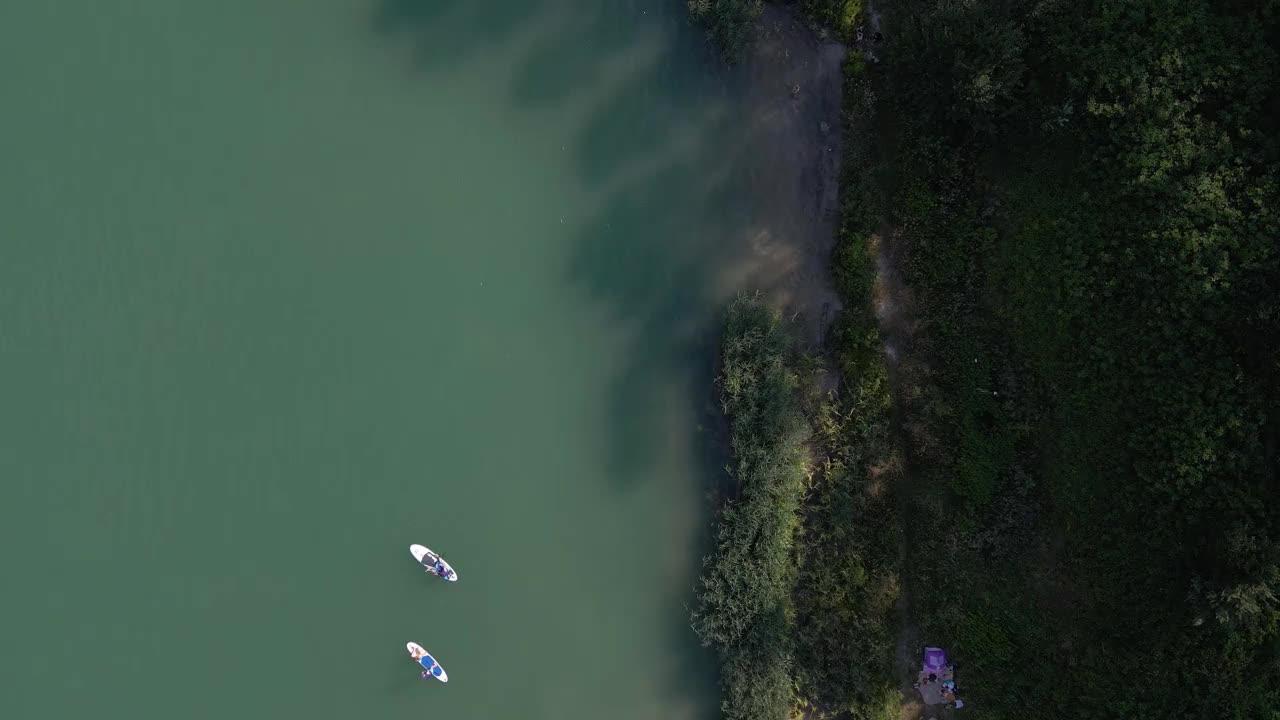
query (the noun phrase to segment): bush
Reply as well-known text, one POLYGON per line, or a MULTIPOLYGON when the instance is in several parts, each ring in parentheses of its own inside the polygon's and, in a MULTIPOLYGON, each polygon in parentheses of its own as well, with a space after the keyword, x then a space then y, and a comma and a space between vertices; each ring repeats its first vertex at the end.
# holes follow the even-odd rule
POLYGON ((800 11, 823 29, 830 28, 842 40, 853 40, 856 28, 863 23, 863 0, 801 0, 800 11))
POLYGON ((806 474, 803 443, 809 433, 797 398, 798 384, 791 341, 782 328, 779 315, 754 297, 740 297, 729 307, 722 353, 722 369, 719 380, 723 410, 729 419, 733 461, 730 472, 738 483, 738 494, 720 514, 714 554, 703 562, 708 568, 700 583, 699 606, 694 615, 694 626, 704 643, 721 651, 726 718, 785 719, 791 706, 791 596, 795 586, 794 541, 806 474))
POLYGON ((755 24, 762 10, 762 0, 689 0, 688 5, 689 14, 693 19, 705 28, 711 40, 719 49, 725 62, 735 62, 741 59, 754 38, 755 24))
POLYGON ((894 471, 887 434, 890 401, 884 367, 873 350, 879 337, 867 334, 864 312, 845 313, 840 334, 859 338, 840 346, 862 358, 858 379, 844 394, 824 394, 816 390, 821 361, 798 356, 776 313, 752 297, 740 297, 728 309, 719 383, 734 458, 729 468, 740 490, 720 513, 714 554, 706 560, 693 625, 705 643, 721 652, 724 716, 735 719, 783 719, 797 707, 843 712, 858 718, 882 718, 893 696, 891 613, 897 598, 896 544, 897 514, 890 494, 883 491, 894 471))
POLYGON ((911 586, 929 586, 916 605, 926 637, 954 648, 973 698, 996 717, 1031 716, 1060 697, 1071 697, 1075 714, 1092 717, 1249 717, 1269 706, 1251 688, 1259 668, 1276 668, 1280 626, 1280 492, 1275 485, 1280 324, 1275 289, 1280 286, 1280 145, 1277 141, 1276 15, 1257 3, 1163 2, 1052 4, 1021 2, 986 4, 909 0, 890 9, 898 32, 883 67, 902 136, 894 163, 903 178, 892 206, 911 247, 904 274, 918 301, 923 389, 905 410, 916 441, 913 458, 921 476, 911 513, 932 531, 912 537, 911 586), (1055 677, 1052 689, 1027 677, 1055 677))

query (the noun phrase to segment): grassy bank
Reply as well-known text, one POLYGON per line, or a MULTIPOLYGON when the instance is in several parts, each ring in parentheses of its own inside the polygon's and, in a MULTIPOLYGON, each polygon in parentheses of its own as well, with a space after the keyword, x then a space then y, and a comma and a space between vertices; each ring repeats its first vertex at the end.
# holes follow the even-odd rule
MULTIPOLYGON (((901 590, 899 488, 904 463, 891 436, 892 399, 881 334, 873 308, 875 234, 881 211, 877 180, 879 156, 873 137, 877 121, 874 94, 859 53, 853 52, 843 68, 842 165, 838 235, 832 270, 844 306, 815 374, 808 377, 806 413, 814 428, 815 478, 805 506, 797 606, 799 705, 813 711, 863 719, 897 718, 900 699, 893 664, 896 630, 895 607, 901 590), (838 377, 835 391, 821 392, 823 373, 838 377)), ((854 3, 826 3, 846 12, 854 3)))
MULTIPOLYGON (((1280 665, 1280 487, 1276 481, 1280 426, 1280 85, 1276 76, 1280 10, 1268 2, 975 3, 905 0, 886 8, 883 63, 868 67, 854 54, 845 68, 845 151, 839 246, 833 262, 846 303, 828 359, 792 362, 800 411, 809 426, 809 474, 787 542, 797 570, 777 594, 793 704, 874 717, 892 694, 890 607, 900 582, 911 588, 922 641, 950 648, 973 712, 987 718, 1082 717, 1101 718, 1266 717, 1280 701, 1270 677, 1280 665), (906 456, 896 457, 888 428, 890 394, 870 305, 869 237, 892 231, 911 304, 913 343, 893 376, 906 456), (809 374, 816 361, 842 377, 835 395, 816 393, 809 374), (905 568, 893 550, 899 508, 910 521, 905 568)), ((813 18, 835 25, 844 3, 813 1, 813 18)), ((749 674, 726 675, 727 693, 749 674)))
POLYGON ((755 298, 740 298, 728 309, 719 385, 730 428, 731 472, 739 490, 719 514, 715 552, 707 560, 693 624, 705 643, 718 649, 721 658, 724 716, 731 719, 782 720, 800 709, 841 712, 857 718, 896 718, 897 697, 892 678, 892 609, 897 596, 895 503, 889 487, 898 468, 887 439, 889 402, 883 366, 875 362, 877 337, 849 324, 842 327, 847 372, 860 365, 865 372, 846 390, 820 393, 816 375, 827 371, 821 359, 800 355, 777 313, 755 298))
POLYGON ((1068 701, 1073 717, 1263 717, 1280 697, 1258 677, 1277 670, 1280 515, 1276 488, 1277 256, 1276 14, 1259 4, 1165 3, 985 6, 909 1, 889 9, 896 33, 880 77, 888 110, 903 119, 891 164, 899 180, 891 201, 894 222, 909 246, 902 273, 915 295, 922 336, 914 370, 903 377, 914 467, 913 526, 931 528, 910 538, 912 586, 933 588, 916 603, 926 640, 952 647, 975 705, 987 717, 1052 717, 1068 701))
POLYGON ((729 420, 733 461, 730 471, 738 486, 737 495, 720 513, 715 552, 708 560, 693 624, 704 642, 718 649, 723 665, 724 716, 731 719, 786 718, 791 705, 794 638, 795 543, 807 473, 804 447, 809 430, 801 411, 795 353, 776 313, 754 298, 739 298, 728 310, 719 384, 724 412, 729 420))
MULTIPOLYGON (((701 584, 694 628, 721 653, 725 717, 764 720, 832 714, 867 720, 897 718, 899 699, 893 672, 895 608, 899 590, 899 500, 895 495, 902 463, 890 441, 890 392, 871 300, 873 265, 869 244, 877 215, 872 183, 863 176, 873 154, 871 145, 855 139, 846 146, 847 178, 843 178, 838 282, 847 309, 839 316, 828 353, 818 356, 800 354, 779 315, 756 298, 739 298, 727 312, 720 381, 723 407, 730 424, 731 470, 740 492, 720 514, 716 548, 701 584), (832 373, 841 378, 835 390, 821 390, 832 373)), ((875 119, 865 77, 855 59, 846 79, 846 134, 866 139, 875 119)))
POLYGON ((836 358, 845 382, 837 392, 820 393, 815 377, 809 383, 808 417, 814 428, 813 452, 817 462, 804 506, 804 520, 798 544, 795 638, 797 705, 808 710, 864 719, 896 718, 899 699, 893 671, 895 608, 899 591, 898 546, 898 507, 895 496, 902 460, 894 453, 889 434, 890 400, 887 379, 879 350, 879 337, 873 328, 860 327, 862 314, 848 314, 837 330, 840 352, 836 358))
MULTIPOLYGON (((742 493, 720 514, 717 551, 709 560, 694 624, 706 642, 721 651, 725 717, 771 720, 795 717, 848 717, 869 720, 897 718, 900 699, 893 672, 895 609, 899 591, 899 502, 894 493, 902 463, 890 441, 890 393, 871 296, 874 267, 870 242, 881 212, 869 166, 876 158, 872 136, 875 102, 859 55, 852 55, 845 69, 844 151, 837 279, 846 309, 838 318, 828 346, 820 356, 799 354, 785 324, 756 298, 737 300, 727 314, 720 386, 731 435, 732 471, 742 493), (824 390, 832 374, 840 378, 835 390, 824 390)), ((855 4, 821 1, 803 7, 817 23, 847 12, 844 25, 853 21, 855 4)))

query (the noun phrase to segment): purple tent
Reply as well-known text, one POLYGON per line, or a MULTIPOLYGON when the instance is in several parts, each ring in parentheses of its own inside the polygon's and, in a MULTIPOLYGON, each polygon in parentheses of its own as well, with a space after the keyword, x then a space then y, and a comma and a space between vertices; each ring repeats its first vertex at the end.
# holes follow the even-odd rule
POLYGON ((946 658, 945 653, 941 648, 933 647, 926 647, 924 650, 924 656, 923 671, 933 673, 940 673, 946 665, 946 658))

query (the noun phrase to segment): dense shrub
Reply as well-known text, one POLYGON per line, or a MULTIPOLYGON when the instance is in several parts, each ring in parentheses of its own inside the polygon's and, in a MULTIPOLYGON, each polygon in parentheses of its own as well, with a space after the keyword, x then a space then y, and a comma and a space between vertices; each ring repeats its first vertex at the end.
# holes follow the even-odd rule
MULTIPOLYGON (((846 151, 835 274, 848 306, 832 349, 842 388, 829 397, 811 393, 768 310, 740 301, 730 314, 722 379, 741 496, 725 510, 695 625, 725 657, 726 715, 781 718, 790 703, 870 717, 893 709, 888 615, 902 570, 925 642, 947 645, 962 665, 965 694, 986 717, 1239 718, 1274 715, 1280 692, 1264 679, 1280 669, 1280 491, 1276 476, 1280 429, 1280 102, 1277 66, 1280 8, 1273 0, 1088 2, 905 0, 887 5, 884 62, 868 66, 853 52, 846 66, 846 151), (914 345, 894 376, 909 456, 897 458, 888 439, 889 391, 867 297, 871 288, 867 241, 884 214, 902 241, 902 274, 914 300, 914 345), (899 507, 909 512, 906 567, 893 551, 899 507), (814 465, 806 495, 804 468, 806 412, 814 465), (900 505, 885 488, 908 488, 900 505)), ((757 4, 695 0, 691 6, 724 48, 741 48, 757 4)), ((805 0, 800 7, 844 33, 846 2, 805 0)))
POLYGON ((704 27, 710 38, 717 47, 726 61, 734 62, 742 58, 753 40, 755 24, 762 10, 762 0, 687 0, 690 17, 704 27))
POLYGON ((859 380, 841 392, 821 394, 815 381, 823 361, 798 355, 776 312, 752 297, 735 300, 728 311, 719 383, 724 411, 730 422, 731 471, 739 492, 720 513, 714 554, 706 560, 693 625, 705 643, 721 651, 725 717, 764 720, 787 718, 798 708, 849 713, 858 718, 897 717, 891 663, 893 649, 891 613, 897 597, 896 547, 897 515, 889 486, 896 471, 887 437, 889 402, 887 379, 875 348, 879 337, 868 328, 869 313, 849 312, 841 319, 839 353, 848 368, 861 367, 859 380))
POLYGON ((840 40, 852 39, 858 26, 863 23, 863 0, 800 0, 799 7, 801 13, 815 23, 821 32, 833 32, 840 40))
POLYGON ((794 542, 806 474, 803 445, 809 432, 799 404, 794 351, 777 313, 754 297, 741 297, 729 307, 722 351, 722 368, 719 381, 723 409, 729 420, 732 457, 731 472, 738 485, 738 495, 721 511, 714 554, 707 559, 693 624, 703 641, 721 652, 725 717, 736 719, 779 720, 786 718, 791 706, 791 597, 796 581, 794 542))
POLYGON ((897 542, 899 528, 894 486, 899 482, 900 466, 889 441, 890 396, 884 366, 879 359, 879 335, 855 327, 866 314, 855 309, 841 319, 839 346, 848 384, 841 392, 816 396, 809 412, 816 428, 815 446, 820 462, 805 507, 805 520, 799 544, 801 551, 800 574, 795 595, 797 682, 800 698, 815 709, 844 712, 856 718, 880 718, 897 688, 893 681, 894 611, 899 592, 897 542))
POLYGON ((905 273, 918 301, 925 373, 913 375, 909 416, 920 474, 914 524, 940 529, 911 538, 913 584, 934 588, 917 604, 928 638, 956 649, 972 696, 993 717, 1053 716, 1056 699, 1072 698, 1074 715, 1093 717, 1246 717, 1262 713, 1276 698, 1254 678, 1277 668, 1280 525, 1276 470, 1280 194, 1275 4, 1142 1, 1118 4, 908 2, 892 7, 895 37, 879 81, 895 90, 883 110, 904 121, 894 165, 903 177, 894 215, 911 247, 905 273))

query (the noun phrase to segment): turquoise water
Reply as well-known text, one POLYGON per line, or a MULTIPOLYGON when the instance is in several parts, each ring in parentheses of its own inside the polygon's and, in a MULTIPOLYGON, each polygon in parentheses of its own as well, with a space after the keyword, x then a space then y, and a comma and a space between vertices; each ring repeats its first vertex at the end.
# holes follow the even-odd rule
POLYGON ((686 623, 715 463, 702 423, 716 310, 727 291, 715 273, 746 214, 734 168, 743 153, 731 128, 738 98, 676 3, 366 1, 67 2, 0 4, 0 92, 5 109, 0 145, 0 399, 0 540, 5 550, 0 716, 14 718, 404 717, 411 712, 454 718, 701 718, 715 715, 714 662, 698 649, 686 623), (406 548, 417 541, 444 553, 462 577, 449 585, 421 574, 406 548), (420 680, 403 644, 424 644, 450 673, 448 685, 420 680))

